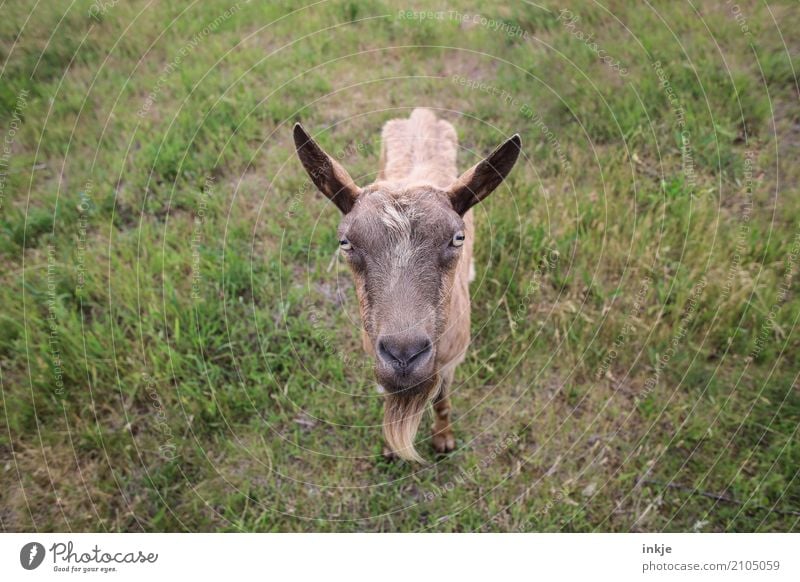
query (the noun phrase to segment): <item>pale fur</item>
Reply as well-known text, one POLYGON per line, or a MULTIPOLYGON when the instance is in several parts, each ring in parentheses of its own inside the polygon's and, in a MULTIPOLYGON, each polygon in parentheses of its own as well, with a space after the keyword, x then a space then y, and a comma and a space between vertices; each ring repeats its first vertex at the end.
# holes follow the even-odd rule
MULTIPOLYGON (((429 110, 417 107, 408 119, 397 119, 387 122, 383 128, 380 180, 406 187, 427 185, 446 190, 458 177, 456 162, 458 144, 456 131, 450 123, 439 119, 429 110)), ((472 210, 463 215, 466 238, 449 297, 447 325, 436 346, 436 369, 452 371, 463 360, 470 341, 470 309, 469 286, 471 272, 474 231, 472 210)), ((390 449, 399 456, 408 460, 422 461, 414 447, 414 438, 427 403, 435 396, 440 387, 438 380, 429 393, 409 398, 387 394, 385 403, 384 434, 390 449)), ((405 220, 396 216, 395 208, 385 211, 384 223, 403 228, 405 220)))

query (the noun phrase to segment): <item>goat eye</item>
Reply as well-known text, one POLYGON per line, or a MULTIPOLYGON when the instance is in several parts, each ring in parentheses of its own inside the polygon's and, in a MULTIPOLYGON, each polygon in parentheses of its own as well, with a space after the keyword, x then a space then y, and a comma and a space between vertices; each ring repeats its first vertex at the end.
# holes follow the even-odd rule
POLYGON ((352 249, 352 244, 345 238, 343 238, 339 240, 339 244, 341 249, 347 251, 352 249))
POLYGON ((465 235, 462 231, 458 231, 454 236, 451 244, 456 247, 459 247, 463 245, 465 240, 465 235))

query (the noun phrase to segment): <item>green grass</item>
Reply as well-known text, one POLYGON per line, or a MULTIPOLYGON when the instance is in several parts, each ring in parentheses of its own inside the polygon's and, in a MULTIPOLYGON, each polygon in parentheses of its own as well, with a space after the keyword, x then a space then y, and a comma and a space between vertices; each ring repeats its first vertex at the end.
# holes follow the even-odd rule
POLYGON ((0 27, 0 131, 13 142, 0 167, 0 307, 0 525, 4 530, 211 531, 797 531, 800 517, 799 359, 800 171, 797 166, 799 13, 794 2, 739 2, 748 34, 725 2, 691 4, 622 2, 572 8, 579 19, 570 29, 553 4, 482 8, 478 2, 455 1, 446 9, 486 17, 487 24, 450 17, 423 20, 401 17, 400 10, 445 10, 435 3, 325 2, 308 9, 289 2, 119 3, 91 16, 86 2, 6 3, 0 27), (417 444, 432 463, 421 467, 381 459, 381 405, 361 342, 354 290, 343 264, 332 260, 338 216, 335 208, 310 188, 291 148, 290 125, 299 119, 364 184, 377 170, 381 124, 418 106, 433 107, 459 130, 462 169, 514 131, 522 135, 525 157, 502 188, 478 208, 472 351, 458 371, 454 403, 458 449, 446 458, 434 458, 424 429, 417 444), (605 65, 578 32, 626 67, 625 76, 605 65), (474 89, 454 81, 454 75, 485 85, 474 89))

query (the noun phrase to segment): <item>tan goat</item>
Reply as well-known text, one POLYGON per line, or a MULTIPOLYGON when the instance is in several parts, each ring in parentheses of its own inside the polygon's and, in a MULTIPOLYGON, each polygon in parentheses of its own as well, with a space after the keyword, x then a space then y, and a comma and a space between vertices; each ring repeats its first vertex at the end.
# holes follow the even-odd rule
POLYGON ((414 448, 414 438, 427 403, 432 398, 435 415, 432 440, 435 451, 445 453, 454 450, 455 442, 451 426, 449 394, 456 366, 464 359, 470 338, 470 310, 469 287, 474 231, 471 207, 489 195, 504 180, 518 158, 521 141, 515 134, 482 161, 458 177, 456 165, 458 142, 453 126, 426 109, 417 108, 408 119, 392 119, 383 127, 381 165, 377 181, 363 188, 358 187, 341 165, 325 153, 297 123, 294 129, 294 140, 299 158, 315 185, 339 208, 344 215, 339 227, 339 246, 352 271, 359 301, 365 350, 374 357, 376 379, 385 390, 384 434, 389 448, 385 452, 410 460, 421 460, 414 448))

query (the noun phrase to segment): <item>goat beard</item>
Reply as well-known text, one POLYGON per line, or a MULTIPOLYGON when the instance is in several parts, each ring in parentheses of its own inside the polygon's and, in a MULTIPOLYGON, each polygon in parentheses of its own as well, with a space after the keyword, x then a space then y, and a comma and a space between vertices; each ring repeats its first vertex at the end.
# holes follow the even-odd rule
POLYGON ((438 374, 424 385, 397 392, 388 392, 385 397, 384 409, 383 432, 387 443, 392 452, 401 458, 408 461, 425 462, 415 449, 414 440, 429 400, 435 396, 440 386, 440 378, 438 374))

